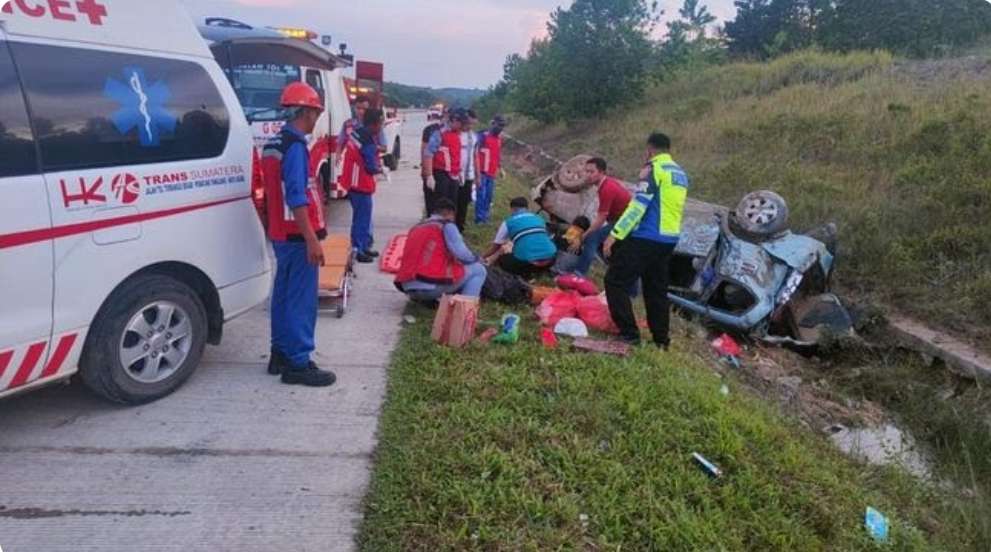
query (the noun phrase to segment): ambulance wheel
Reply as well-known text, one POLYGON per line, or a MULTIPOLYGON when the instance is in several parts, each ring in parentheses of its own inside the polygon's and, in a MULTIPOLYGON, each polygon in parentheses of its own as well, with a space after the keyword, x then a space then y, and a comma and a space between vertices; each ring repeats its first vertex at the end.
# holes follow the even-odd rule
POLYGON ((87 338, 80 366, 81 379, 95 393, 109 400, 124 404, 144 404, 161 398, 177 390, 195 371, 203 354, 207 336, 207 321, 206 310, 200 298, 190 287, 175 279, 161 275, 147 275, 132 279, 115 291, 100 310, 87 338))

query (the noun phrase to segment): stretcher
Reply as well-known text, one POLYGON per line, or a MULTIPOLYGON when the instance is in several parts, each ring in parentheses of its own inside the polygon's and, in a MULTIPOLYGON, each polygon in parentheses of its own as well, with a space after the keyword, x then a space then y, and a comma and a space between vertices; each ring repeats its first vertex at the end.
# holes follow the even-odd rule
POLYGON ((322 243, 325 262, 319 273, 319 311, 332 312, 340 319, 344 316, 348 308, 354 275, 354 254, 349 236, 344 235, 329 235, 322 243))

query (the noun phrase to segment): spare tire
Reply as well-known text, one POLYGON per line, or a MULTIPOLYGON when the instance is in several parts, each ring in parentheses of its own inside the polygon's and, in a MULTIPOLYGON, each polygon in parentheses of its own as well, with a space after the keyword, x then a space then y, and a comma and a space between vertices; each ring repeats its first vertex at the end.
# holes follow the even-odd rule
POLYGON ((734 214, 733 219, 739 229, 756 238, 767 238, 778 235, 788 229, 789 210, 786 201, 775 192, 764 190, 750 193, 743 197, 739 203, 734 214))
POLYGON ((570 193, 577 193, 582 191, 589 187, 585 174, 585 168, 588 162, 592 157, 588 155, 579 155, 570 159, 562 165, 553 176, 555 185, 560 190, 570 193))

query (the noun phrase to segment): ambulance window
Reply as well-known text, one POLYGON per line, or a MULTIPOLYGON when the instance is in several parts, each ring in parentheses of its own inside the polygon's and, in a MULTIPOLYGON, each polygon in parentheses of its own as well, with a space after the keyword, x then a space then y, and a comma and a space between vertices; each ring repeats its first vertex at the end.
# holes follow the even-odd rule
POLYGON ((42 169, 46 172, 218 157, 225 150, 230 128, 229 113, 213 81, 204 68, 193 62, 119 53, 34 44, 12 43, 11 50, 20 70, 41 152, 42 169))
POLYGON ((5 42, 0 39, 0 178, 38 173, 35 147, 21 89, 5 42))
POLYGON ((319 71, 311 69, 308 69, 306 75, 306 82, 317 91, 321 99, 321 101, 326 102, 325 89, 324 89, 322 77, 319 71))

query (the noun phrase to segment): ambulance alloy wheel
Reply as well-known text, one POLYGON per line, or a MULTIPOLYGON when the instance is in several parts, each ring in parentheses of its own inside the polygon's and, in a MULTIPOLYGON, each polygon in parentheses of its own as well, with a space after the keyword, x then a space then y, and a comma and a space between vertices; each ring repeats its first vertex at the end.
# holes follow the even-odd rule
POLYGON ((109 298, 95 320, 87 339, 80 370, 84 382, 96 393, 112 401, 127 404, 142 404, 162 398, 179 388, 194 372, 203 354, 207 335, 206 309, 195 292, 180 281, 161 275, 149 275, 136 278, 126 283, 109 298))

